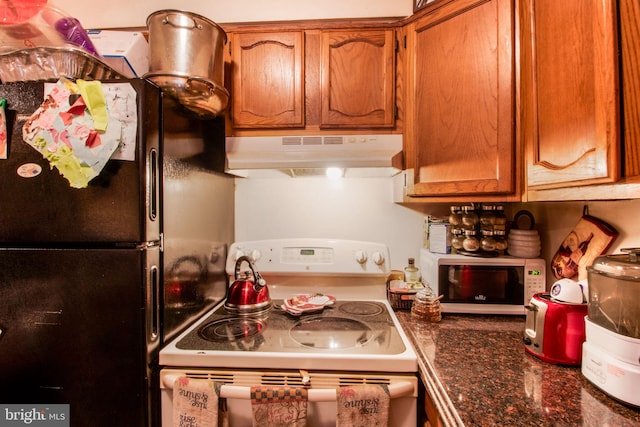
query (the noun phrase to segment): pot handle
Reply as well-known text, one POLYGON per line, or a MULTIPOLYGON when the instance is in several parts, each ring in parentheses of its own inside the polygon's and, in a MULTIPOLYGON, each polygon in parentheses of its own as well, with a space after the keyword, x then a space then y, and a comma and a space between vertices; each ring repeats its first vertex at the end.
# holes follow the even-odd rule
POLYGON ((243 262, 246 262, 249 266, 255 281, 256 286, 262 287, 267 283, 255 269, 250 259, 246 256, 241 256, 237 259, 236 263, 234 275, 235 280, 238 280, 240 272, 240 268, 243 262))
POLYGON ((205 79, 194 77, 189 77, 185 84, 185 90, 195 93, 202 96, 212 96, 215 92, 215 84, 205 79), (202 89, 198 88, 198 86, 202 86, 202 89))
POLYGON ((202 29, 202 25, 197 23, 193 18, 188 17, 183 14, 176 14, 168 13, 162 21, 163 24, 167 24, 177 28, 196 29, 202 29))

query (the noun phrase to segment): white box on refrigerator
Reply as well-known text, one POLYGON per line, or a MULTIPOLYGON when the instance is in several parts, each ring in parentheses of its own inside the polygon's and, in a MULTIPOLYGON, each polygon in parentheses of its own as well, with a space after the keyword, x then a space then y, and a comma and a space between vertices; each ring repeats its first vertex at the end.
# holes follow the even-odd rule
POLYGON ((89 30, 87 32, 98 53, 102 56, 104 62, 119 73, 128 78, 141 77, 149 71, 149 46, 147 40, 141 32, 110 30, 89 30))

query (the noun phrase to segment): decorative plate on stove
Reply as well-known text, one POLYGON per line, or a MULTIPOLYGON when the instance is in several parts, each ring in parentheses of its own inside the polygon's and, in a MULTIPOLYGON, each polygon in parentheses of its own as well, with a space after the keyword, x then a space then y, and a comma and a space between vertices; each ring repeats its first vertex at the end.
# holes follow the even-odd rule
POLYGON ((334 296, 326 295, 317 293, 315 294, 298 294, 289 299, 285 299, 282 308, 289 313, 295 315, 301 315, 299 314, 314 312, 322 310, 326 306, 333 304, 336 300, 334 296))

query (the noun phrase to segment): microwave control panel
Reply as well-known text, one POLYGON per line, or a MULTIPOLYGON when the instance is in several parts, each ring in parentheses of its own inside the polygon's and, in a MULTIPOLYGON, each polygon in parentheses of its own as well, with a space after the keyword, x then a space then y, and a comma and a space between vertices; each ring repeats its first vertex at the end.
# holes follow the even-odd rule
POLYGON ((530 301, 534 294, 541 293, 546 291, 546 262, 542 259, 525 259, 525 304, 530 301))

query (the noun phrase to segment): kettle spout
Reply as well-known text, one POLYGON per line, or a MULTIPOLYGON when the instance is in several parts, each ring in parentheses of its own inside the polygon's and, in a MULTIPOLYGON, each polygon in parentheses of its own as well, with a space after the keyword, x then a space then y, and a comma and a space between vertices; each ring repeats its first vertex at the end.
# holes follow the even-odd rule
POLYGON ((255 281, 254 288, 256 292, 266 286, 266 280, 261 276, 259 272, 255 271, 254 274, 254 279, 255 281))

